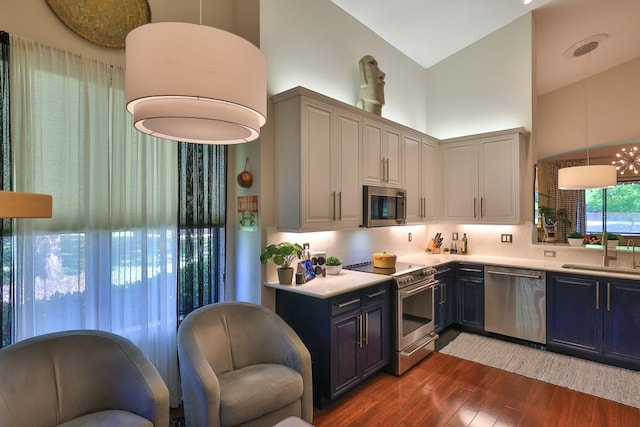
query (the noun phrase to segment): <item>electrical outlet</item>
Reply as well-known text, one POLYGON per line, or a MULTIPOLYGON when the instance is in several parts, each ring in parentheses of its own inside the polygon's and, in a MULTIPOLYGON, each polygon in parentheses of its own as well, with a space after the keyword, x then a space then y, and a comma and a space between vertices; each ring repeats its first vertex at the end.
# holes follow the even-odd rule
POLYGON ((310 244, 308 243, 303 243, 303 248, 304 250, 308 250, 310 248, 310 244))
POLYGON ((547 257, 555 258, 556 256, 556 251, 546 250, 544 252, 544 256, 547 257))
POLYGON ((452 235, 452 239, 453 241, 457 241, 458 239, 458 232, 453 232, 452 235))
POLYGON ((512 238, 512 234, 501 234, 501 242, 506 243, 511 243, 513 242, 512 238))
POLYGON ((410 231, 408 234, 408 241, 411 242, 412 240, 412 234, 410 231))

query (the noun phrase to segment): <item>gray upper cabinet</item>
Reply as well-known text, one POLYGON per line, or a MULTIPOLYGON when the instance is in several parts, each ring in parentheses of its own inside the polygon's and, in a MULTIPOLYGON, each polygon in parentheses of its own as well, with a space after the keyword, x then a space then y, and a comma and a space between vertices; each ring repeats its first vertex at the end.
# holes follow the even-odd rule
POLYGON ((362 185, 373 185, 407 189, 407 224, 417 224, 441 220, 459 223, 514 224, 520 223, 521 188, 522 184, 520 169, 526 166, 525 160, 527 132, 521 128, 442 141, 373 114, 301 87, 272 96, 274 107, 275 208, 277 228, 282 231, 320 231, 358 228, 362 222, 362 185))
POLYGON ((401 131, 399 127, 392 126, 382 121, 367 118, 364 120, 363 137, 363 145, 361 165, 362 179, 363 184, 384 186, 397 188, 402 187, 402 178, 404 145, 401 136, 401 131))
POLYGON ((323 100, 314 99, 314 93, 300 88, 274 96, 275 120, 275 180, 277 225, 279 229, 293 231, 316 231, 358 227, 361 222, 361 201, 362 195, 358 164, 360 149, 362 120, 359 115, 323 100))
POLYGON ((405 131, 403 135, 403 142, 405 151, 404 186, 407 192, 406 208, 407 212, 407 223, 412 224, 435 220, 439 219, 440 194, 441 182, 439 164, 439 146, 437 141, 429 136, 405 131))
POLYGON ((520 169, 526 166, 526 142, 528 135, 522 128, 460 138, 442 141, 443 185, 443 221, 460 223, 517 224, 521 222, 521 197, 523 184, 520 169))

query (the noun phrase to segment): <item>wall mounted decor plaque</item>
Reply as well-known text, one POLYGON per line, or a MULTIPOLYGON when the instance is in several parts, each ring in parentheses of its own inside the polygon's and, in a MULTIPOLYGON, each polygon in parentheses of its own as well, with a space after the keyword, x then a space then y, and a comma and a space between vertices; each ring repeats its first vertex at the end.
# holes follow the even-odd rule
POLYGON ((113 48, 124 48, 127 34, 133 29, 139 26, 150 22, 150 8, 147 0, 86 0, 82 1, 72 0, 45 0, 53 12, 65 25, 82 38, 101 46, 113 48))

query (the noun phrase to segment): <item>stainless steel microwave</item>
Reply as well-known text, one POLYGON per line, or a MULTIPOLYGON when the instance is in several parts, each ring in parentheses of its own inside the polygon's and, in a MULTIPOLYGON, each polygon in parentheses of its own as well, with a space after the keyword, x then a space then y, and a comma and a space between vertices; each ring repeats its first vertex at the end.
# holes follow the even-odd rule
POLYGON ((374 227, 398 225, 402 225, 406 223, 406 190, 374 186, 363 186, 363 227, 374 227))

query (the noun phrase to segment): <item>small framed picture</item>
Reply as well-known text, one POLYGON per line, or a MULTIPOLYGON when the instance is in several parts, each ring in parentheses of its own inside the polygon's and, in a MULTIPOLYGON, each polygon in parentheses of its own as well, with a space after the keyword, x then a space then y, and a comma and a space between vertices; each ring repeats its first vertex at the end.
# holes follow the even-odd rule
POLYGON ((300 282, 305 283, 315 278, 316 274, 313 266, 311 260, 303 260, 298 263, 296 282, 298 285, 300 282))

